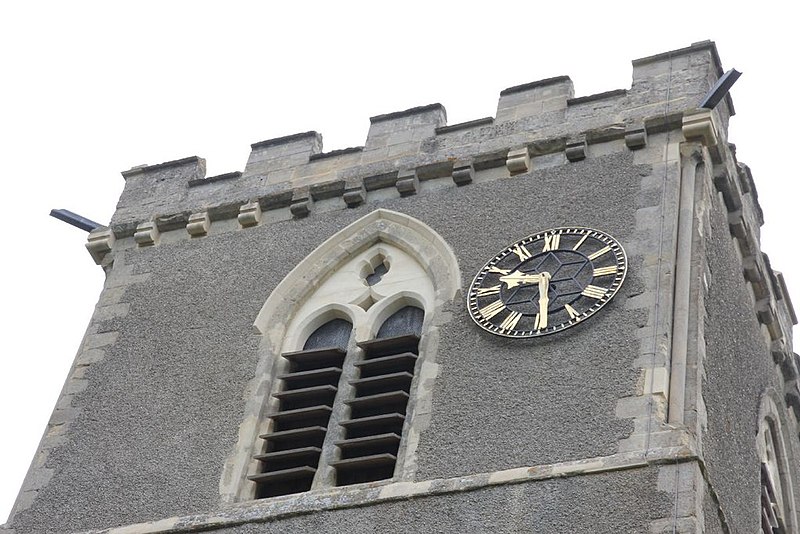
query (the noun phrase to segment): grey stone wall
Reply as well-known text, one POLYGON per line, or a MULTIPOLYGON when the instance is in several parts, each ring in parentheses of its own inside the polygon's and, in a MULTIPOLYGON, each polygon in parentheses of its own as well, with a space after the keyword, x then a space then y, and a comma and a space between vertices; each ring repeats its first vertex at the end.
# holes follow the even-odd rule
POLYGON ((724 206, 719 198, 714 198, 710 215, 712 232, 708 240, 707 258, 709 275, 705 323, 706 355, 704 363, 705 375, 703 395, 707 411, 707 430, 703 439, 708 478, 718 497, 723 514, 737 531, 753 532, 759 529, 760 473, 756 447, 760 401, 769 386, 782 392, 783 386, 779 371, 768 352, 761 326, 754 311, 752 299, 742 273, 741 261, 730 233, 724 206))
MULTIPOLYGON (((243 410, 246 384, 255 370, 258 341, 251 324, 270 292, 299 261, 334 233, 377 206, 407 213, 427 223, 453 246, 462 269, 465 287, 484 262, 507 244, 530 233, 553 226, 577 224, 601 228, 627 244, 632 234, 641 176, 650 166, 634 166, 632 153, 624 152, 569 165, 488 183, 387 200, 372 205, 159 246, 127 249, 114 262, 132 267, 132 276, 147 274, 147 278, 127 288, 120 300, 130 306, 126 317, 94 321, 98 332, 115 331, 119 337, 87 374, 88 387, 72 401, 81 411, 69 428, 70 439, 49 457, 54 476, 31 506, 13 519, 19 532, 38 531, 55 522, 71 531, 133 523, 213 509, 218 505, 218 481, 225 458, 234 445, 243 410)), ((442 367, 434 389, 432 422, 418 450, 419 479, 441 478, 611 454, 632 429, 630 421, 615 417, 616 400, 634 393, 638 374, 632 363, 637 356, 636 312, 624 309, 626 295, 641 293, 642 282, 635 269, 641 258, 633 256, 630 278, 606 310, 585 324, 546 340, 514 342, 483 333, 466 320, 465 303, 459 300, 451 312, 456 319, 443 327, 437 358, 442 367)))

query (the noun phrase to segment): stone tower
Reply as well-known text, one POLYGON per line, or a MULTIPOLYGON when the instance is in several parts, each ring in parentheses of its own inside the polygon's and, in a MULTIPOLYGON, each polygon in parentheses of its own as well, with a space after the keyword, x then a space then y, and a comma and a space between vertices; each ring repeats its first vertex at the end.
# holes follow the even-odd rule
POLYGON ((502 90, 495 116, 449 126, 439 103, 373 117, 364 146, 323 153, 320 134, 308 132, 255 143, 244 170, 206 178, 204 160, 192 157, 126 171, 124 191, 109 226, 92 232, 86 247, 106 274, 105 289, 5 530, 17 534, 63 532, 143 533, 430 532, 797 532, 800 391, 791 331, 796 319, 783 278, 759 248, 762 217, 752 176, 726 137, 733 104, 727 96, 712 110, 697 107, 723 71, 713 42, 633 61, 632 87, 576 98, 568 76, 502 90), (570 302, 557 271, 570 254, 590 265, 570 302), (508 292, 522 288, 535 311, 514 308, 508 292), (547 256, 560 266, 526 270, 528 260, 547 256), (600 238, 624 251, 614 265, 600 238))

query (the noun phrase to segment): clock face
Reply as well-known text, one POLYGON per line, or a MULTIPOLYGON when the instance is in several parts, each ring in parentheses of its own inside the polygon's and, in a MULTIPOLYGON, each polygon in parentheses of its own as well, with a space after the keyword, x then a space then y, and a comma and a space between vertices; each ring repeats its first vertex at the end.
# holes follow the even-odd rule
POLYGON ((612 236, 591 228, 567 227, 547 230, 527 237, 505 248, 485 265, 473 280, 468 293, 468 309, 473 320, 482 328, 496 335, 517 338, 537 337, 561 331, 584 321, 603 307, 616 293, 623 282, 627 271, 627 258, 621 246, 612 236))

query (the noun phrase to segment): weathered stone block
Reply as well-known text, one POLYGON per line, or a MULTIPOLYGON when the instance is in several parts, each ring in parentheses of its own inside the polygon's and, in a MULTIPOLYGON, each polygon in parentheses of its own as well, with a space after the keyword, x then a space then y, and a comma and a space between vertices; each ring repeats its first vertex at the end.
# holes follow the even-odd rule
POLYGON ((403 196, 415 195, 419 189, 419 179, 415 168, 411 170, 400 171, 398 174, 396 185, 398 192, 403 196))
POLYGON ((134 241, 141 247, 154 245, 159 241, 160 234, 155 221, 146 221, 137 226, 134 235, 134 241))
POLYGON ((241 228, 254 226, 260 223, 262 215, 260 204, 257 202, 251 202, 240 206, 239 213, 237 218, 241 228))
POLYGON ((529 152, 527 147, 520 148, 509 150, 506 161, 506 166, 510 174, 513 175, 529 172, 531 168, 531 161, 529 152))
POLYGON ((454 182, 458 186, 462 186, 471 183, 474 178, 474 167, 471 160, 462 160, 454 163, 453 167, 452 176, 454 182))

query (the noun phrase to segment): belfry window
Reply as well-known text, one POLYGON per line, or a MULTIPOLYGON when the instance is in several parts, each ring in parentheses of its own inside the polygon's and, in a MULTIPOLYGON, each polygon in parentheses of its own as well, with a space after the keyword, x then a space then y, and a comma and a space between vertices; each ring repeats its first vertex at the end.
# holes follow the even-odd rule
POLYGON ((388 210, 376 210, 335 234, 299 263, 270 294, 254 324, 261 337, 258 363, 235 450, 226 465, 220 484, 225 502, 271 497, 367 482, 408 480, 413 476, 418 435, 425 427, 416 428, 413 440, 408 440, 415 405, 430 403, 430 388, 420 388, 416 380, 421 370, 434 363, 438 331, 436 315, 458 296, 462 278, 452 249, 437 233, 416 219, 388 210))

